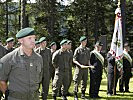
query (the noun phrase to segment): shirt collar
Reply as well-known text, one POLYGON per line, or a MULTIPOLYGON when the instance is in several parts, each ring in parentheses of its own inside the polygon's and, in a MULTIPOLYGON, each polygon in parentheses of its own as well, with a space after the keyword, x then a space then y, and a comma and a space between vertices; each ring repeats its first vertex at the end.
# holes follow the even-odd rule
POLYGON ((22 56, 29 58, 27 57, 29 57, 33 59, 37 58, 35 57, 35 53, 33 49, 32 54, 31 56, 27 56, 23 51, 21 47, 17 48, 19 49, 19 55, 22 56))
POLYGON ((19 55, 24 56, 25 55, 21 47, 19 47, 19 55))

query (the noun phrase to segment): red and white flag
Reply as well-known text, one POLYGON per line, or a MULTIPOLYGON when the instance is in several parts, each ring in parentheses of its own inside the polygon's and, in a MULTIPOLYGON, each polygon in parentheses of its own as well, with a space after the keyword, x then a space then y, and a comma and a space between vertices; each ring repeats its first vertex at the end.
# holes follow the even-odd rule
POLYGON ((115 24, 113 36, 111 44, 110 52, 114 57, 115 55, 116 62, 118 67, 121 68, 123 67, 122 56, 123 58, 123 43, 122 28, 121 13, 121 9, 119 8, 117 8, 115 12, 116 16, 115 20, 115 24))

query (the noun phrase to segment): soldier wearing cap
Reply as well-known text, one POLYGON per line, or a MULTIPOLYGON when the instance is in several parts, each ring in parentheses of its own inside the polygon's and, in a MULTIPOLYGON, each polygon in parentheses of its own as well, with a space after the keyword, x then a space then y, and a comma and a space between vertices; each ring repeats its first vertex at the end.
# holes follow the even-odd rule
POLYGON ((40 54, 42 56, 44 65, 43 66, 44 72, 45 76, 44 74, 45 77, 43 78, 42 85, 42 96, 43 100, 47 100, 48 93, 49 89, 50 77, 50 69, 51 65, 52 61, 51 63, 52 58, 51 57, 51 53, 50 49, 46 47, 47 45, 46 37, 41 37, 39 40, 40 46, 37 50, 36 48, 36 52, 40 54))
MULTIPOLYGON (((56 42, 52 42, 50 45, 51 55, 51 57, 56 50, 57 48, 56 42)), ((52 81, 54 79, 55 71, 55 69, 53 65, 51 65, 50 68, 50 80, 52 77, 52 81)))
POLYGON ((67 94, 68 87, 69 83, 69 68, 67 58, 68 54, 67 56, 68 52, 67 54, 67 40, 65 39, 61 41, 60 44, 61 48, 54 53, 52 57, 52 63, 55 69, 55 74, 53 82, 53 99, 56 100, 56 97, 59 89, 62 85, 62 91, 61 89, 62 94, 62 98, 63 100, 67 100, 66 94, 67 94))
POLYGON ((0 88, 3 93, 5 93, 8 89, 9 91, 9 93, 8 100, 39 100, 39 96, 38 91, 40 82, 42 81, 43 73, 43 62, 42 58, 39 54, 35 53, 33 49, 35 45, 35 33, 33 28, 23 28, 25 29, 21 29, 16 35, 16 37, 21 45, 21 46, 17 48, 0 59, 0 88), (6 83, 8 80, 9 84, 6 83))
POLYGON ((99 98, 99 96, 98 95, 101 82, 102 78, 102 71, 104 64, 104 58, 101 52, 102 46, 104 44, 100 44, 102 43, 98 41, 97 43, 96 41, 95 48, 92 52, 91 50, 90 59, 90 64, 94 66, 94 69, 90 69, 90 87, 89 94, 91 98, 99 98))
POLYGON ((6 42, 7 43, 5 47, 7 51, 7 53, 8 53, 14 50, 14 46, 13 48, 14 44, 14 39, 15 38, 11 37, 7 39, 6 42))
POLYGON ((123 73, 121 78, 119 82, 119 91, 122 92, 129 92, 129 84, 131 76, 132 76, 131 69, 133 66, 132 57, 130 51, 129 45, 127 42, 124 44, 123 59, 123 73), (123 88, 124 86, 125 88, 126 89, 123 88))
POLYGON ((76 68, 75 68, 73 80, 74 80, 74 100, 78 100, 78 94, 77 96, 78 90, 78 86, 81 80, 82 83, 81 84, 81 93, 82 91, 81 98, 84 99, 85 99, 85 93, 87 85, 88 75, 88 67, 85 66, 89 66, 90 56, 90 49, 86 47, 87 42, 87 38, 85 36, 81 36, 80 40, 80 44, 81 43, 79 47, 77 47, 74 53, 73 58, 73 63, 77 64, 76 65, 76 68))

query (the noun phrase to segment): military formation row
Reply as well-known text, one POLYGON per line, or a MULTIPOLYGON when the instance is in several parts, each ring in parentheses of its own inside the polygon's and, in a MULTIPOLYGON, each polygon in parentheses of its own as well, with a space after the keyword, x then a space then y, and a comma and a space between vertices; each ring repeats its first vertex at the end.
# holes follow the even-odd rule
MULTIPOLYGON (((41 37, 38 43, 37 41, 35 45, 35 42, 36 35, 33 28, 23 28, 25 29, 21 29, 16 35, 16 39, 17 38, 20 45, 18 48, 14 49, 13 46, 13 38, 9 38, 6 42, 7 42, 6 49, 1 45, 0 46, 0 89, 5 96, 6 99, 11 100, 39 100, 39 90, 41 83, 42 85, 42 91, 41 95, 43 100, 47 100, 48 93, 50 81, 52 78, 52 95, 54 100, 56 100, 57 94, 59 93, 62 97, 63 100, 67 100, 67 95, 71 95, 68 91, 71 85, 72 79, 74 83, 74 100, 78 100, 78 87, 81 80, 81 93, 82 91, 81 98, 85 100, 85 92, 87 87, 88 73, 89 70, 90 74, 90 87, 89 92, 90 98, 99 98, 99 95, 98 95, 101 82, 102 78, 102 73, 104 64, 104 60, 105 58, 102 53, 101 50, 103 45, 102 43, 98 41, 95 45, 94 50, 90 51, 90 49, 86 46, 87 42, 87 38, 85 36, 81 36, 79 40, 80 42, 80 46, 75 49, 74 54, 73 53, 71 49, 71 47, 72 41, 67 39, 62 40, 60 43, 60 49, 56 51, 56 44, 57 43, 53 42, 50 44, 50 48, 51 49, 47 48, 47 42, 46 37, 41 37), (74 72, 74 76, 72 76, 72 68, 73 64, 75 65, 74 72)), ((108 52, 108 87, 107 94, 111 96, 113 93, 113 81, 114 65, 113 65, 115 62, 113 57, 108 52)), ((122 91, 123 89, 124 77, 123 77, 121 87, 122 91)), ((126 57, 126 64, 127 64, 128 61, 131 67, 131 61, 129 61, 126 57)), ((129 58, 131 58, 127 51, 126 53, 127 53, 129 58)), ((123 76, 126 76, 125 75, 125 70, 123 76)), ((126 90, 127 92, 128 90, 129 86, 126 90)))

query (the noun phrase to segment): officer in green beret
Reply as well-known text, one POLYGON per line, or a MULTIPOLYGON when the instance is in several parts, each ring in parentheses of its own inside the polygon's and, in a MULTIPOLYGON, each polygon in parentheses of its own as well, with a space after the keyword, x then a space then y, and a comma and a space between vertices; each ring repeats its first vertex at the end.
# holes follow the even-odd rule
POLYGON ((40 47, 40 42, 39 41, 35 41, 35 50, 40 47))
POLYGON ((52 64, 51 59, 52 61, 51 53, 50 49, 45 46, 47 46, 47 42, 46 37, 42 37, 39 39, 40 47, 35 51, 38 53, 42 56, 44 65, 43 66, 44 72, 45 76, 44 74, 45 77, 43 78, 42 85, 42 96, 43 100, 47 100, 48 93, 49 89, 50 77, 50 68, 52 64))
MULTIPOLYGON (((72 78, 72 68, 73 56, 72 45, 72 41, 70 40, 67 41, 67 46, 68 58, 69 72, 69 86, 68 90, 69 90, 70 86, 71 86, 72 78)), ((67 91, 67 96, 72 96, 72 94, 68 91, 67 91)))
POLYGON ((80 39, 80 46, 76 48, 73 56, 73 63, 77 64, 76 65, 76 66, 73 79, 74 81, 74 100, 78 100, 78 94, 77 96, 78 90, 78 86, 81 80, 82 83, 81 84, 81 93, 82 91, 81 98, 84 99, 85 99, 85 93, 87 85, 88 75, 88 67, 86 66, 89 66, 90 56, 90 49, 86 47, 87 42, 87 38, 85 36, 81 36, 80 39))
POLYGON ((21 29, 16 35, 16 37, 21 45, 13 51, 9 53, 0 59, 0 88, 3 93, 5 93, 8 89, 9 93, 8 100, 39 100, 39 92, 38 94, 40 83, 44 75, 43 70, 43 62, 42 58, 39 54, 35 53, 33 49, 35 45, 35 33, 33 28, 23 28, 25 29, 21 29), (10 83, 8 84, 7 85, 7 80, 10 83))
POLYGON ((67 40, 65 39, 61 41, 60 44, 61 48, 54 53, 52 57, 52 63, 55 69, 55 74, 53 82, 53 99, 56 100, 56 97, 59 89, 62 85, 62 91, 61 89, 62 94, 62 98, 63 100, 67 100, 67 97, 66 96, 69 84, 69 68, 67 60, 68 53, 67 52, 67 40))
MULTIPOLYGON (((51 55, 52 58, 53 53, 56 51, 57 47, 56 42, 52 42, 50 45, 51 55)), ((55 69, 53 65, 51 65, 50 68, 50 80, 52 77, 52 81, 54 79, 55 71, 55 69)))
POLYGON ((6 44, 5 49, 6 47, 7 53, 8 53, 14 50, 14 46, 13 48, 14 44, 14 39, 15 38, 11 37, 6 40, 6 44))
MULTIPOLYGON (((6 53, 6 49, 2 46, 2 42, 0 45, 0 60, 6 53)), ((0 93, 0 100, 1 100, 2 94, 1 90, 0 93)), ((1 40, 0 39, 0 41, 1 41, 1 40)))

